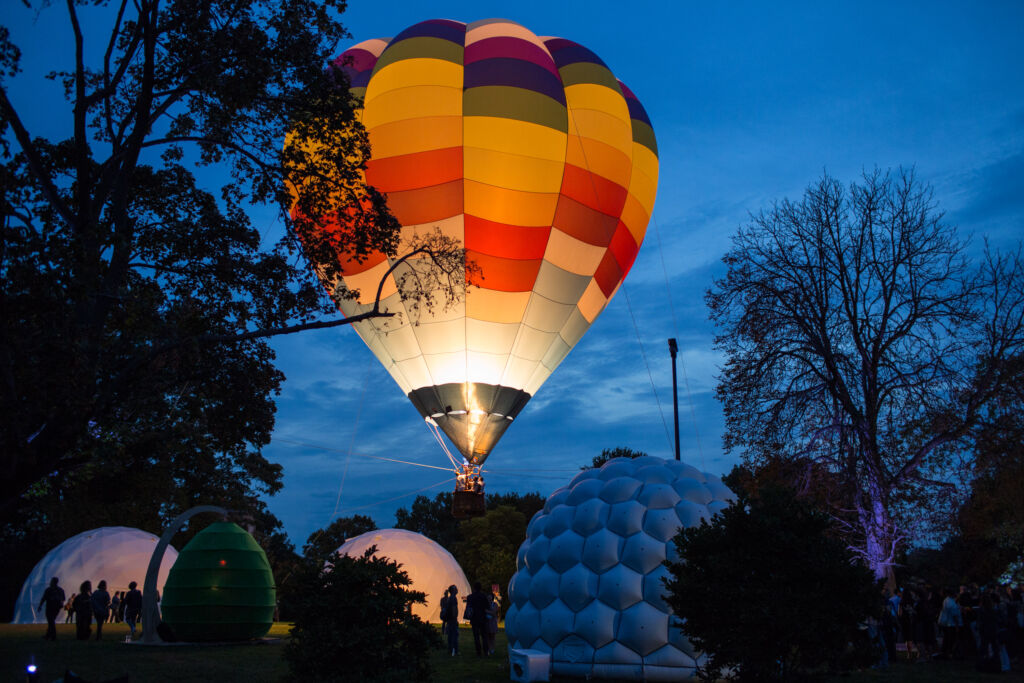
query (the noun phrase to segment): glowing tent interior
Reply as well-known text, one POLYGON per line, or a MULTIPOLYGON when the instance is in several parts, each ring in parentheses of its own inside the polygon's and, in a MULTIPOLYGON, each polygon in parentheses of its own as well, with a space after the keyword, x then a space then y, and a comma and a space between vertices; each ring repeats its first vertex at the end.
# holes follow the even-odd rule
MULTIPOLYGON (((400 320, 365 320, 353 326, 427 421, 434 420, 472 465, 481 465, 505 430, 602 311, 633 264, 653 208, 658 176, 657 148, 652 127, 642 104, 591 50, 566 39, 540 37, 510 20, 491 19, 468 24, 435 19, 411 26, 392 39, 367 40, 345 51, 336 62, 349 76, 353 94, 363 99, 362 119, 373 149, 364 180, 387 195, 388 205, 407 237, 437 229, 465 245, 467 269, 468 293, 454 306, 432 312, 405 310, 394 280, 406 263, 387 278, 382 293, 382 309, 404 312, 400 320)), ((396 262, 380 252, 360 261, 339 253, 344 284, 362 295, 340 306, 348 317, 371 309, 379 282, 396 262)), ((321 226, 326 231, 346 229, 338 224, 321 226)))
MULTIPOLYGON (((82 581, 91 580, 94 589, 100 580, 107 580, 109 594, 127 590, 130 582, 135 581, 141 591, 149 562, 159 538, 142 530, 128 527, 103 527, 80 533, 66 540, 47 553, 35 566, 25 581, 15 606, 13 623, 45 623, 44 611, 35 611, 51 577, 57 577, 68 598, 77 591, 82 581)), ((177 559, 178 553, 173 547, 168 547, 161 564, 157 584, 159 591, 163 590, 169 571, 177 559)))
POLYGON ((365 533, 347 540, 337 549, 338 553, 352 557, 359 557, 371 546, 378 547, 375 556, 387 558, 401 565, 401 569, 407 573, 412 583, 410 589, 425 592, 426 600, 425 604, 413 604, 412 612, 426 622, 440 623, 440 600, 448 586, 455 585, 459 592, 460 600, 471 593, 469 584, 461 567, 452 555, 443 547, 426 536, 402 529, 384 529, 365 533))

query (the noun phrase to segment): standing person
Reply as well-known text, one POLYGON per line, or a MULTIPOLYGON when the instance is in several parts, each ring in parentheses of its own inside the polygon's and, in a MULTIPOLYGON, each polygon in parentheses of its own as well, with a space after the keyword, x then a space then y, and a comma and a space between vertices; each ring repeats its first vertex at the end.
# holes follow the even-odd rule
POLYGON ((87 580, 81 584, 79 592, 74 601, 74 607, 76 626, 76 636, 78 640, 88 640, 91 632, 91 623, 93 611, 91 599, 91 582, 87 580))
POLYGON ((473 583, 473 592, 467 597, 465 617, 469 619, 472 630, 477 657, 486 654, 487 633, 487 611, 489 602, 486 595, 482 591, 480 581, 473 583))
POLYGON ((943 637, 941 653, 943 659, 950 659, 953 654, 958 632, 963 623, 959 606, 956 601, 953 589, 946 589, 938 620, 938 625, 943 631, 943 637))
POLYGON ((129 583, 129 590, 122 601, 122 605, 124 610, 124 620, 128 624, 130 631, 130 636, 134 641, 136 629, 136 623, 141 613, 142 603, 142 596, 141 592, 137 590, 137 583, 133 581, 129 583))
POLYGON ((111 599, 110 612, 110 623, 117 623, 120 621, 118 615, 121 599, 121 592, 115 592, 111 599))
POLYGON ((448 649, 453 657, 458 654, 459 627, 458 618, 458 601, 457 597, 458 591, 457 587, 453 583, 448 590, 448 599, 445 613, 443 619, 447 629, 448 649))
POLYGON ((56 640, 56 636, 55 621, 59 613, 64 606, 66 598, 64 591, 58 585, 58 577, 52 577, 48 587, 44 592, 37 609, 42 608, 45 602, 45 614, 47 622, 47 630, 44 638, 48 640, 56 640))
POLYGON ((916 592, 909 588, 904 590, 900 603, 899 610, 899 618, 901 630, 904 636, 905 643, 908 661, 912 661, 919 654, 915 647, 916 637, 914 629, 915 613, 914 606, 917 599, 916 592))
POLYGON ((500 606, 493 592, 490 595, 490 600, 487 611, 487 623, 486 627, 487 639, 486 650, 488 655, 494 654, 499 617, 500 617, 500 606))
POLYGON ((74 619, 74 614, 73 605, 76 595, 77 594, 73 593, 65 605, 66 617, 65 623, 72 623, 74 619))
POLYGON ((918 662, 923 663, 929 661, 936 649, 936 640, 935 620, 936 614, 933 603, 931 587, 927 587, 918 594, 918 599, 914 607, 915 611, 915 620, 914 624, 915 641, 918 646, 920 654, 918 662))
POLYGON ((107 584, 105 580, 101 580, 97 586, 97 590, 92 593, 91 600, 94 614, 97 624, 97 628, 96 641, 102 640, 102 626, 109 617, 110 601, 110 596, 106 589, 107 584))
POLYGON ((439 610, 441 622, 441 627, 442 633, 447 634, 447 614, 449 597, 449 593, 448 589, 445 589, 439 604, 439 610))

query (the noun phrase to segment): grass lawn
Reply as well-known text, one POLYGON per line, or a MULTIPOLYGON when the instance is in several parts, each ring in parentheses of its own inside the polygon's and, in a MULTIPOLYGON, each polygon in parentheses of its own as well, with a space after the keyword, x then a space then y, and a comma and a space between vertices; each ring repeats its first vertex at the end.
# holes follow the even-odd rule
MULTIPOLYGON (((123 643, 128 628, 122 624, 104 625, 104 641, 75 641, 74 625, 58 625, 58 642, 44 641, 45 625, 0 625, 0 681, 24 681, 26 664, 32 656, 39 669, 40 681, 49 683, 63 676, 67 668, 89 681, 101 681, 128 673, 134 683, 161 682, 237 682, 254 683, 288 681, 290 674, 281 654, 290 624, 275 624, 268 635, 271 640, 253 644, 148 646, 123 643)), ((886 670, 857 672, 828 679, 827 683, 978 683, 996 680, 1023 680, 1019 670, 999 676, 979 674, 974 669, 973 662, 937 661, 924 664, 898 663, 886 670)), ((509 681, 507 645, 503 630, 499 630, 495 654, 490 657, 476 657, 471 632, 466 627, 460 634, 460 656, 452 657, 444 650, 436 650, 431 658, 438 683, 476 683, 509 681)), ((572 679, 555 677, 553 683, 566 683, 572 679)))

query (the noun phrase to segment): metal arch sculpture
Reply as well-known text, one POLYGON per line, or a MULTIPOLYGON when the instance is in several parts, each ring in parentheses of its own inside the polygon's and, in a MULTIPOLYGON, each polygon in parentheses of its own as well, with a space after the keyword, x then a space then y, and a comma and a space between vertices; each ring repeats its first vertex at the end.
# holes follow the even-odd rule
POLYGON ((162 535, 152 555, 144 582, 142 618, 143 632, 143 642, 149 644, 156 644, 164 642, 156 633, 156 626, 160 620, 160 614, 157 602, 157 579, 159 570, 165 550, 174 536, 188 520, 198 514, 208 512, 217 514, 226 519, 229 511, 219 506, 207 505, 200 505, 183 512, 170 523, 162 535))

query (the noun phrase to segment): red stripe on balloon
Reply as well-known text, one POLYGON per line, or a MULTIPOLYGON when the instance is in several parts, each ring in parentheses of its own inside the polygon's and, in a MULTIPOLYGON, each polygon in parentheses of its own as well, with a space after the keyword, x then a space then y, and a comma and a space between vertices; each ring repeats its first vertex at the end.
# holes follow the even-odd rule
POLYGON ((544 256, 551 227, 519 226, 494 222, 466 214, 465 219, 465 245, 467 249, 485 254, 511 259, 540 259, 544 256))
POLYGON ((366 175, 367 182, 382 192, 387 193, 430 187, 461 179, 463 175, 463 148, 459 146, 370 160, 367 164, 366 175))
POLYGON ((467 272, 468 283, 485 289, 510 292, 523 292, 532 290, 543 259, 524 260, 501 258, 478 252, 467 250, 466 259, 476 264, 479 269, 478 273, 467 272))

